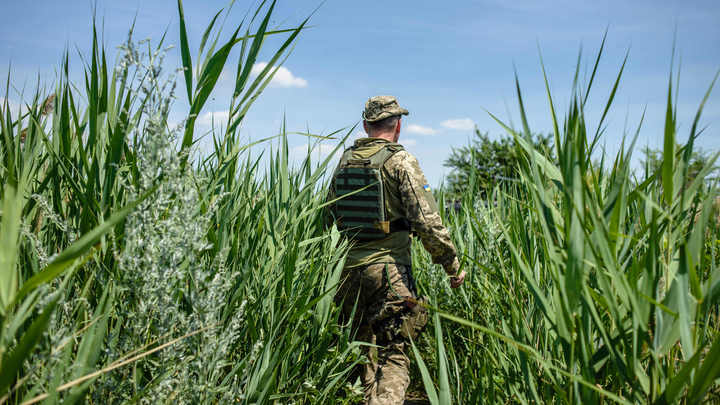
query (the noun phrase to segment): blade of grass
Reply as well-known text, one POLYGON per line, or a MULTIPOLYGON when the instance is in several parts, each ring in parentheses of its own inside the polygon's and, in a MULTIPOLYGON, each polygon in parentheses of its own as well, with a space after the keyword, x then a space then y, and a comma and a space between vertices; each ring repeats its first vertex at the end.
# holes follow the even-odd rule
MULTIPOLYGON (((179 16, 180 34, 180 40, 181 54, 183 66, 183 71, 188 99, 188 104, 193 105, 193 99, 192 95, 193 81, 192 62, 190 53, 184 14, 182 3, 182 0, 178 0, 177 4, 179 16)), ((209 30, 220 12, 218 12, 212 22, 205 34, 201 43, 201 50, 204 45, 209 30)))
POLYGON ((104 222, 91 231, 84 235, 64 250, 56 257, 40 272, 35 275, 25 282, 15 298, 15 303, 20 300, 28 293, 41 285, 45 284, 54 279, 64 272, 78 258, 86 254, 100 239, 104 235, 110 231, 119 223, 143 201, 155 192, 157 185, 135 201, 129 204, 112 215, 104 222))

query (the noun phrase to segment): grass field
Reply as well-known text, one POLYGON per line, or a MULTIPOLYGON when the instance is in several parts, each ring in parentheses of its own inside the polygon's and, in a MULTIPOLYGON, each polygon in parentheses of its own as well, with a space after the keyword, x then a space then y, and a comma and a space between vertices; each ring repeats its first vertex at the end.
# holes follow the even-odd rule
MULTIPOLYGON (((339 143, 353 131, 344 129, 328 136, 268 133, 262 141, 277 144, 274 152, 255 158, 250 152, 255 144, 243 143, 239 125, 305 28, 305 22, 290 30, 269 31, 274 2, 262 6, 225 37, 213 19, 200 41, 198 56, 190 55, 182 7, 179 1, 180 34, 177 41, 185 70, 174 72, 163 63, 166 43, 128 40, 117 63, 110 64, 94 30, 82 83, 69 83, 70 56, 62 56, 61 77, 52 89, 38 88, 20 110, 0 105, 0 169, 2 209, 0 231, 0 404, 63 403, 319 403, 355 404, 363 398, 359 382, 347 379, 354 366, 365 360, 350 328, 338 324, 338 310, 332 302, 349 245, 334 228, 324 227, 324 191, 332 160, 290 162, 287 136, 307 136, 313 141, 339 143), (227 121, 211 133, 211 150, 198 151, 195 123, 224 68, 234 71, 236 83, 227 121), (263 72, 249 75, 267 36, 284 38, 263 72), (186 120, 177 128, 168 126, 168 113, 175 97, 187 98, 190 106, 186 120), (238 63, 227 58, 232 51, 242 54, 238 63)), ((459 292, 451 292, 445 276, 418 243, 414 243, 414 269, 420 292, 430 298, 431 323, 413 347, 414 385, 432 404, 521 403, 720 403, 720 285, 717 186, 710 180, 717 154, 698 170, 688 170, 704 102, 699 99, 697 117, 687 134, 677 133, 674 102, 675 76, 670 73, 662 162, 657 170, 632 171, 633 132, 616 156, 603 155, 597 148, 623 67, 610 95, 590 94, 602 47, 587 84, 576 79, 569 109, 561 115, 547 90, 554 131, 553 154, 532 149, 519 83, 516 90, 523 128, 506 127, 524 157, 518 180, 496 188, 487 200, 472 175, 459 210, 441 208, 469 277, 459 292), (599 98, 605 111, 599 123, 586 122, 584 108, 599 98)), ((451 198, 439 190, 438 202, 451 198)))

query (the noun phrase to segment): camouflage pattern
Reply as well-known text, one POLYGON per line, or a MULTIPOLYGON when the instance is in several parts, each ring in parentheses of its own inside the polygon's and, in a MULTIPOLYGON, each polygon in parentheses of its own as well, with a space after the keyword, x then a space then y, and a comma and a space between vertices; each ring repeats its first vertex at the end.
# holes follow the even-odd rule
MULTIPOLYGON (((361 375, 365 390, 367 404, 402 404, 409 384, 409 359, 407 355, 410 339, 420 333, 427 323, 427 312, 423 306, 415 303, 416 293, 411 269, 412 263, 410 254, 411 240, 410 231, 391 232, 386 239, 356 244, 349 251, 343 273, 343 281, 335 298, 341 307, 345 323, 354 312, 353 326, 357 332, 356 339, 370 343, 378 347, 365 348, 369 361, 363 368, 361 375)), ((393 154, 382 167, 387 219, 406 218, 430 255, 434 263, 442 265, 448 274, 455 275, 460 267, 448 230, 442 225, 436 202, 416 158, 403 149, 393 154)), ((396 148, 400 145, 378 138, 363 138, 356 140, 353 150, 353 158, 367 158, 383 148, 390 147, 396 148)))
POLYGON ((345 268, 342 283, 335 298, 342 309, 343 321, 347 321, 355 310, 353 326, 357 332, 356 339, 378 346, 365 349, 369 361, 361 369, 361 378, 364 385, 366 404, 402 404, 409 384, 409 367, 410 361, 407 355, 411 337, 415 338, 427 323, 427 312, 423 306, 415 304, 416 292, 410 266, 382 263, 356 268, 345 268))
POLYGON ((408 115, 409 111, 401 107, 400 107, 396 98, 392 96, 376 96, 369 98, 365 105, 365 109, 362 115, 363 119, 368 122, 375 122, 392 116, 403 115, 408 115))
POLYGON ((448 275, 455 275, 459 268, 456 252, 448 231, 443 225, 434 196, 416 158, 406 151, 401 151, 392 156, 385 165, 391 177, 397 181, 398 191, 405 217, 410 221, 413 230, 419 237, 424 247, 432 257, 433 263, 442 265, 448 275))
MULTIPOLYGON (((416 158, 406 151, 402 150, 391 156, 383 165, 383 176, 387 217, 391 221, 402 217, 409 221, 413 230, 419 237, 425 248, 431 255, 434 263, 442 265, 448 275, 455 275, 459 268, 456 252, 447 229, 443 226, 434 197, 416 158)), ((384 262, 408 265, 412 264, 410 255, 411 241, 409 232, 396 232, 379 241, 356 244, 348 254, 346 266, 352 267, 384 262)), ((362 138, 355 141, 353 156, 357 158, 367 158, 384 147, 399 145, 383 139, 375 138, 362 138)))

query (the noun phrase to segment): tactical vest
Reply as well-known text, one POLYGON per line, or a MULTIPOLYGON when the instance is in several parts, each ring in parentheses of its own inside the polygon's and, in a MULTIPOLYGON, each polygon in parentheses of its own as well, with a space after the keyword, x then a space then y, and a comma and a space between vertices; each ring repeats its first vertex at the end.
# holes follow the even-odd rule
POLYGON ((335 198, 341 198, 334 203, 333 210, 337 227, 353 240, 365 242, 386 238, 392 231, 409 231, 409 223, 403 218, 388 218, 385 196, 385 183, 383 177, 383 166, 390 157, 404 148, 400 145, 391 144, 383 147, 377 152, 368 158, 360 159, 353 158, 354 146, 344 152, 334 178, 333 183, 335 198))

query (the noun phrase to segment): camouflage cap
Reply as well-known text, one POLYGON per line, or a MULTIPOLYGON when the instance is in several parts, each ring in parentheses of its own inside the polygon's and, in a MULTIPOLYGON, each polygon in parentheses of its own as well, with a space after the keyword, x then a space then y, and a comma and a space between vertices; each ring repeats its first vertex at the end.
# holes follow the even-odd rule
POLYGON ((409 115, 409 111, 399 106, 396 98, 392 96, 376 96, 370 98, 366 103, 362 116, 365 121, 370 122, 376 122, 392 116, 403 115, 409 115))

